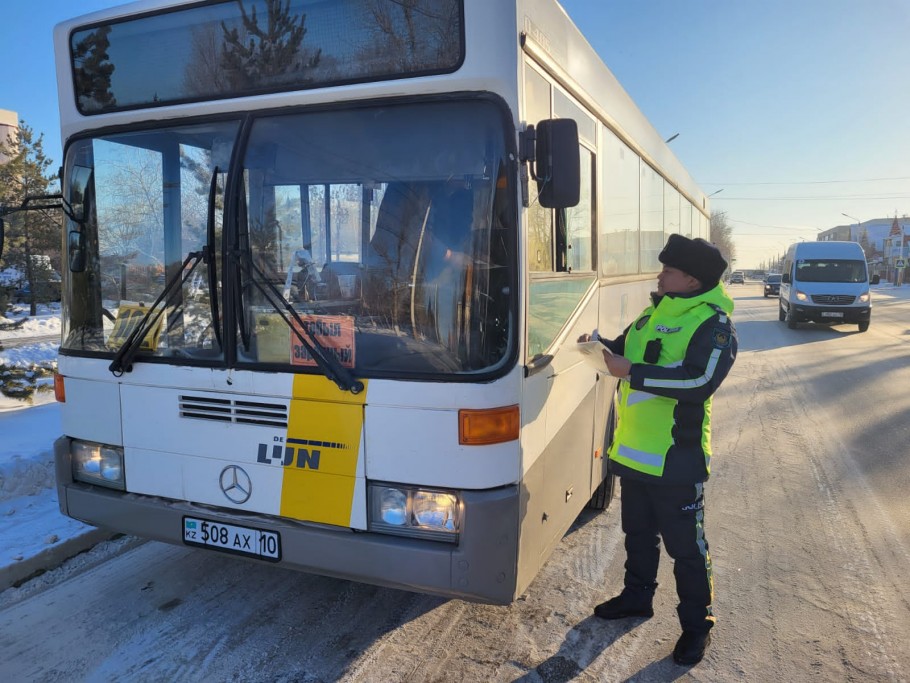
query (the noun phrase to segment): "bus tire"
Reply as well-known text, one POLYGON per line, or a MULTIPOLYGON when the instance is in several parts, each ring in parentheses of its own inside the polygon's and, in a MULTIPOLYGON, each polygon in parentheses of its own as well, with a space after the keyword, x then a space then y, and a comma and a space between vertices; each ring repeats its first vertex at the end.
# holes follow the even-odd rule
POLYGON ((588 509, 602 511, 609 507, 614 495, 616 476, 609 472, 606 477, 597 488, 586 506, 588 509))
POLYGON ((858 329, 860 333, 865 332, 869 329, 870 321, 862 321, 858 323, 858 329))
POLYGON ((779 303, 779 321, 782 322, 786 321, 786 313, 783 308, 782 304, 779 303))

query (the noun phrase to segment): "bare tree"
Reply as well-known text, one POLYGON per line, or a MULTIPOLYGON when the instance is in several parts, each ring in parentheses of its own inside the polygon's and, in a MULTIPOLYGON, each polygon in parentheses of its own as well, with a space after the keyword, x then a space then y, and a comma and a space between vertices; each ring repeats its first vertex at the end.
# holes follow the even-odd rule
POLYGON ((732 227, 728 224, 726 212, 712 211, 710 219, 710 241, 717 246, 727 263, 732 265, 736 256, 736 251, 732 233, 732 227))
POLYGON ((458 55, 460 36, 451 28, 458 25, 458 3, 451 0, 373 0, 368 7, 372 30, 378 39, 364 48, 364 58, 374 62, 381 54, 387 61, 386 68, 392 70, 428 70, 452 64, 458 55))
POLYGON ((201 96, 227 92, 230 84, 221 64, 221 55, 224 48, 223 31, 213 24, 206 24, 192 29, 191 48, 192 56, 188 62, 184 75, 184 88, 188 94, 201 96))

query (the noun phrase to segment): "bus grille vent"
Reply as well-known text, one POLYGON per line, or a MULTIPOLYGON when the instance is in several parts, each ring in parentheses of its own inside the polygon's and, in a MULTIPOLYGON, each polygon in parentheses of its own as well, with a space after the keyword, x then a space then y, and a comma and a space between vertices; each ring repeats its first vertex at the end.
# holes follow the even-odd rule
POLYGON ((855 296, 851 295, 812 295, 813 303, 825 305, 849 305, 853 304, 855 300, 855 296))
POLYGON ((241 400, 181 395, 179 401, 180 417, 226 422, 287 428, 287 405, 241 400))

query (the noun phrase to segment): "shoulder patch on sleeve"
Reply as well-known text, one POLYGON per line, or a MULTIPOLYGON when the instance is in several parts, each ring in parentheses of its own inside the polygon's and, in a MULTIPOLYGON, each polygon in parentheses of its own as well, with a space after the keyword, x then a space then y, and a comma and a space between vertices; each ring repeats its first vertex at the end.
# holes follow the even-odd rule
POLYGON ((731 342, 731 335, 729 330, 721 328, 715 327, 713 331, 713 341, 714 347, 719 349, 728 348, 731 342))

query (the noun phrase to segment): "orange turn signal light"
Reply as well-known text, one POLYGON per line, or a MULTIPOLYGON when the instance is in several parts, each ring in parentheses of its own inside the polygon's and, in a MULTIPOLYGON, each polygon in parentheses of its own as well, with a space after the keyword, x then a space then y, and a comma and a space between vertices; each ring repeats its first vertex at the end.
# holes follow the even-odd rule
POLYGON ((519 406, 517 405, 486 409, 459 409, 459 445, 486 445, 516 440, 519 436, 520 421, 519 406))
POLYGON ((57 402, 65 402, 65 394, 64 377, 58 373, 55 372, 54 377, 54 392, 55 398, 57 402))

